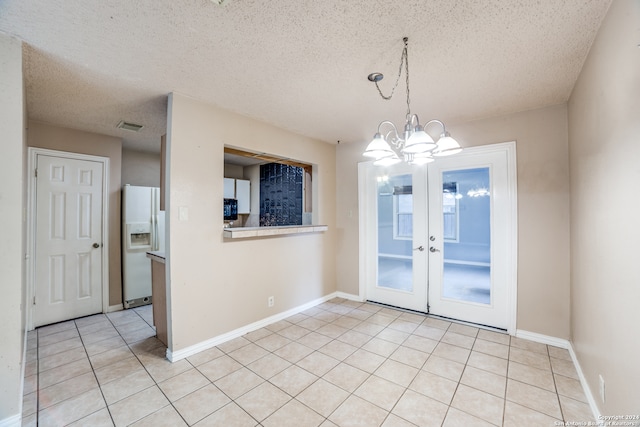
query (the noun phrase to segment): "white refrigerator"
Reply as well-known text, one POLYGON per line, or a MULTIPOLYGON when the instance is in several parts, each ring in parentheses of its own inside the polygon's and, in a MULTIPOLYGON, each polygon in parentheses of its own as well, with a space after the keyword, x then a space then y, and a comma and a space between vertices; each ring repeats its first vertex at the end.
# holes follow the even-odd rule
POLYGON ((155 187, 146 187, 126 185, 122 188, 122 229, 123 235, 122 244, 123 298, 125 308, 131 308, 152 303, 151 266, 151 261, 145 254, 149 251, 165 252, 165 229, 164 212, 159 210, 160 189, 155 187))

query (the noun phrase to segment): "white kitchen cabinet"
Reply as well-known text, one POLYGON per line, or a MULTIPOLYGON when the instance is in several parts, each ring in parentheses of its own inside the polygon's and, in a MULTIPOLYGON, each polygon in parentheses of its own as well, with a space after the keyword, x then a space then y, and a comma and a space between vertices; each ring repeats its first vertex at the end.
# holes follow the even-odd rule
POLYGON ((235 195, 237 200, 238 214, 250 214, 250 180, 241 180, 237 179, 239 180, 235 180, 235 195))
POLYGON ((225 198, 234 199, 235 197, 235 180, 231 178, 224 178, 224 184, 223 197, 225 198))
POLYGON ((238 208, 238 214, 250 214, 250 180, 245 180, 229 178, 224 178, 224 198, 235 199, 237 200, 238 208))

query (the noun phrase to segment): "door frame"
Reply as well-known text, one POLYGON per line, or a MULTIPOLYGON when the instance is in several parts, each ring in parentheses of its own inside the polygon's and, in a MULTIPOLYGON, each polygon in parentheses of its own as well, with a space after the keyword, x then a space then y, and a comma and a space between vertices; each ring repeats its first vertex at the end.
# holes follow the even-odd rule
POLYGON ((26 235, 26 299, 27 303, 26 312, 26 326, 29 331, 34 329, 33 315, 35 308, 33 302, 35 295, 35 276, 36 232, 36 208, 37 182, 35 174, 38 156, 43 155, 66 158, 66 159, 90 161, 102 163, 103 168, 102 203, 102 278, 101 282, 102 296, 102 312, 107 314, 109 306, 109 211, 108 201, 109 197, 110 158, 106 157, 34 147, 28 147, 27 209, 25 213, 27 226, 26 235))
MULTIPOLYGON (((507 171, 509 206, 507 230, 509 237, 506 250, 507 256, 507 333, 513 336, 516 332, 517 318, 517 296, 518 230, 517 176, 516 141, 506 142, 465 148, 461 155, 469 156, 499 152, 505 153, 507 160, 507 171)), ((368 187, 374 183, 367 183, 365 179, 367 169, 372 162, 360 162, 358 166, 359 233, 359 297, 362 301, 367 299, 366 290, 366 273, 371 254, 367 247, 367 240, 371 240, 367 236, 367 216, 373 212, 367 197, 368 187)))

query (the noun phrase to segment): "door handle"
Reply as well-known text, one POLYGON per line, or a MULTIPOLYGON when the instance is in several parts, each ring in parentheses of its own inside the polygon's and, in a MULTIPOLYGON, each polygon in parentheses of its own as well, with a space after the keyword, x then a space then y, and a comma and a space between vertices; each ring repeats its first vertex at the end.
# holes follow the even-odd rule
POLYGON ((95 243, 92 245, 94 249, 95 247, 96 249, 100 247, 100 244, 98 243, 95 243))
POLYGON ((431 250, 429 251, 433 253, 437 252, 440 252, 440 250, 432 246, 431 246, 429 250, 431 250))
POLYGON ((423 252, 421 251, 424 251, 425 248, 422 246, 418 246, 420 247, 414 248, 414 252, 416 250, 423 252))

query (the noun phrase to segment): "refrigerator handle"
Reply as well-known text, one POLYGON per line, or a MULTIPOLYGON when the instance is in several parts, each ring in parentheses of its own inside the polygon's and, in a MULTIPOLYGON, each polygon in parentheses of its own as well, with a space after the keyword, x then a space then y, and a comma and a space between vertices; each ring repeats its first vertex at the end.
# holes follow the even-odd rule
POLYGON ((154 250, 157 251, 160 249, 159 246, 159 232, 158 215, 154 213, 154 224, 153 228, 154 244, 154 250))
POLYGON ((159 233, 158 216, 158 206, 159 198, 158 191, 160 190, 154 188, 152 191, 152 235, 153 241, 152 246, 154 251, 159 251, 159 236, 158 231, 159 233))

